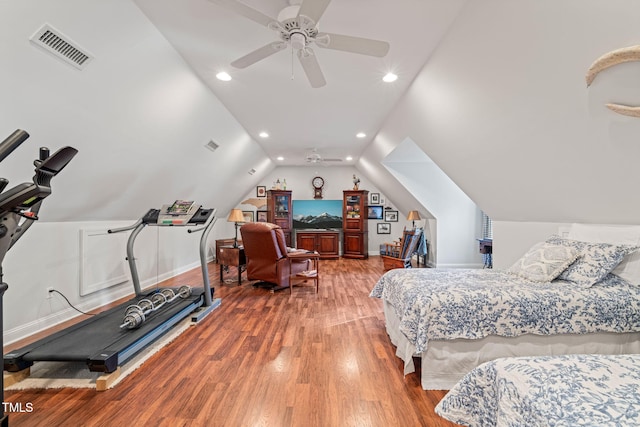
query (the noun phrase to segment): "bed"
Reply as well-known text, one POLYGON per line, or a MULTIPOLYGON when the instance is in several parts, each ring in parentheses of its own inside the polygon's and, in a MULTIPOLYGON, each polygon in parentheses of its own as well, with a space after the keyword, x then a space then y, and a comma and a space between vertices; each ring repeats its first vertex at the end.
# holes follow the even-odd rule
POLYGON ((460 425, 481 427, 534 425, 539 426, 640 426, 640 355, 579 355, 504 358, 485 363, 475 368, 450 390, 435 408, 437 414, 460 425))
POLYGON ((421 358, 421 383, 423 388, 448 390, 477 365, 501 357, 576 354, 621 354, 640 353, 640 286, 630 282, 625 274, 616 274, 618 265, 632 266, 631 257, 638 257, 638 246, 627 244, 589 243, 553 236, 531 248, 512 268, 506 270, 472 269, 399 269, 386 272, 371 290, 371 297, 382 298, 387 331, 399 357, 404 361, 404 374, 415 372, 414 356, 421 358))

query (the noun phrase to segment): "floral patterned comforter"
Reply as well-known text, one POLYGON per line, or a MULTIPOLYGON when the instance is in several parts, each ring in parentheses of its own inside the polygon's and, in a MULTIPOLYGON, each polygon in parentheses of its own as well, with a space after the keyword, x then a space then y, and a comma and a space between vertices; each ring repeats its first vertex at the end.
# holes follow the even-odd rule
POLYGON ((400 322, 400 330, 415 347, 418 353, 427 349, 428 341, 434 339, 442 340, 462 338, 469 339, 479 339, 489 335, 516 336, 527 334, 549 335, 554 334, 581 334, 597 332, 640 332, 640 289, 613 275, 609 275, 602 281, 588 288, 564 281, 555 281, 547 283, 530 282, 505 271, 482 269, 396 269, 386 272, 375 285, 370 296, 384 299, 392 305, 400 322))
POLYGON ((497 359, 478 366, 457 383, 435 408, 436 413, 452 422, 469 426, 572 426, 640 426, 640 355, 565 355, 559 356, 525 357, 497 359))

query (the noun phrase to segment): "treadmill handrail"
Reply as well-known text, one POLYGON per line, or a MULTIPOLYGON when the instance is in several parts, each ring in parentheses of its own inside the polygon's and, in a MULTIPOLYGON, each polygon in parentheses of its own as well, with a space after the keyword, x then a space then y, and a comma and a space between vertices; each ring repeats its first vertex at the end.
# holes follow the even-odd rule
POLYGON ((122 232, 131 230, 135 228, 141 223, 142 223, 142 219, 138 219, 133 225, 117 228, 108 229, 107 232, 109 234, 122 232))

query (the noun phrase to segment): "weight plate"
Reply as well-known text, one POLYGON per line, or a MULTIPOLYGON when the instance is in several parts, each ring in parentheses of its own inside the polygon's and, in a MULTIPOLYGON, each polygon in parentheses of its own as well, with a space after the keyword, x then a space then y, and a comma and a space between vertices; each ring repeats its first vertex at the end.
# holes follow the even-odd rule
POLYGON ((175 297, 175 293, 172 289, 168 288, 165 288, 164 290, 163 288, 161 292, 169 302, 171 300, 175 297))
POLYGON ((152 296, 151 300, 154 306, 154 307, 158 308, 167 302, 167 300, 164 294, 160 293, 157 293, 152 296))
POLYGON ((141 307, 137 305, 129 305, 125 310, 125 316, 133 312, 138 312, 143 315, 143 311, 141 307))
POLYGON ((185 299, 189 297, 190 296, 192 292, 191 287, 187 285, 182 285, 178 290, 178 292, 181 298, 185 299))
POLYGON ((145 313, 151 311, 154 309, 154 305, 152 301, 148 299, 143 299, 137 302, 141 309, 142 307, 143 313, 145 313))

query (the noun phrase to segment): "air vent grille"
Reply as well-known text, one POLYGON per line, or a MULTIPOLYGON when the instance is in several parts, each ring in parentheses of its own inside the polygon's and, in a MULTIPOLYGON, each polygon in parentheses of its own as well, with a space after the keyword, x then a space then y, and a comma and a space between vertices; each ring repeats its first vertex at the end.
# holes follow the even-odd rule
POLYGON ((212 151, 215 151, 219 146, 220 145, 216 143, 212 140, 211 140, 204 146, 207 148, 212 151))
POLYGON ((81 70, 84 69, 93 58, 93 56, 74 42, 60 32, 49 25, 45 23, 36 33, 31 36, 30 41, 56 57, 68 63, 81 70))

